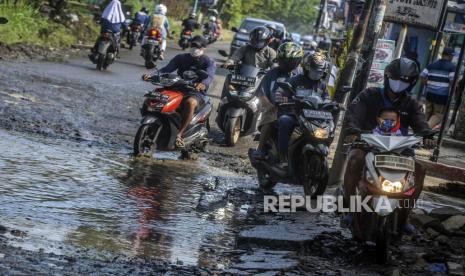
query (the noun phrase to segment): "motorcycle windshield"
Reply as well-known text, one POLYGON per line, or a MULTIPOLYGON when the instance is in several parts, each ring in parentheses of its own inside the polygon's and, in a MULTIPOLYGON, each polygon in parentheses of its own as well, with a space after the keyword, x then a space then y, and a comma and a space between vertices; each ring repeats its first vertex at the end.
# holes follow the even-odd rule
POLYGON ((257 77, 258 73, 259 73, 260 69, 254 66, 250 65, 242 65, 239 72, 241 76, 249 77, 253 78, 257 77))
POLYGON ((420 138, 413 136, 383 136, 375 134, 362 134, 361 139, 366 142, 370 145, 375 147, 382 151, 391 152, 399 152, 405 149, 410 148, 417 144, 421 142, 420 138))

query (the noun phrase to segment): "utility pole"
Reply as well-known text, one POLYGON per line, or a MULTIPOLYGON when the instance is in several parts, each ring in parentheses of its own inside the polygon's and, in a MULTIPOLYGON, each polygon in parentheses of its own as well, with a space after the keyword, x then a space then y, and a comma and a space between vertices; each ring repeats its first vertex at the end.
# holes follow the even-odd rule
POLYGON ((326 0, 320 0, 320 5, 318 14, 315 26, 314 27, 314 33, 316 36, 318 35, 321 24, 321 22, 323 15, 323 10, 325 6, 326 2, 326 0))
MULTIPOLYGON (((341 74, 336 87, 335 100, 342 105, 344 110, 347 107, 350 96, 345 90, 346 87, 352 87, 358 63, 359 55, 371 16, 371 13, 375 0, 367 0, 365 1, 360 21, 360 23, 356 25, 351 43, 349 49, 349 53, 344 67, 341 72, 341 74)), ((344 119, 344 111, 341 111, 338 117, 338 124, 340 127, 340 133, 338 137, 335 141, 337 144, 337 148, 334 157, 328 185, 334 185, 342 182, 345 163, 345 156, 343 152, 345 132, 342 128, 342 126, 344 119)), ((355 93, 353 89, 351 93, 355 93)))
POLYGON ((351 95, 350 102, 362 91, 366 88, 366 86, 371 68, 376 48, 377 42, 379 38, 383 24, 383 20, 388 0, 376 0, 374 6, 374 13, 371 17, 361 52, 361 59, 363 62, 362 67, 356 78, 354 82, 353 91, 354 91, 351 95))

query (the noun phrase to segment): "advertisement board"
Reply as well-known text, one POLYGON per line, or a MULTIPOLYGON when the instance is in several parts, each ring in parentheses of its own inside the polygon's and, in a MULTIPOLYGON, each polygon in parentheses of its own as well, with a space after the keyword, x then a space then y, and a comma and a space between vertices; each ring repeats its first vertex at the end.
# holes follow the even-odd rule
POLYGON ((420 27, 436 30, 439 28, 441 15, 444 5, 444 0, 389 0, 386 10, 384 21, 402 24, 406 24, 411 26, 420 27))
POLYGON ((384 78, 384 70, 387 65, 393 60, 395 48, 395 41, 391 40, 383 40, 381 39, 377 41, 376 48, 368 80, 367 87, 379 87, 383 86, 384 78))

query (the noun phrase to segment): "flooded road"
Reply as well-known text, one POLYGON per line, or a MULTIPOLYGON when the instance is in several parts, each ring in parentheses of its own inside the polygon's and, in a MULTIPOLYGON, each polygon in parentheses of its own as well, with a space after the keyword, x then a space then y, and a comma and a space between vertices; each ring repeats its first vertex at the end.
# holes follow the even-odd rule
POLYGON ((0 215, 3 225, 10 229, 17 229, 18 235, 9 234, 10 244, 28 249, 43 250, 60 254, 68 254, 77 248, 90 250, 104 258, 106 252, 134 256, 150 257, 187 264, 207 266, 222 265, 221 261, 208 254, 211 250, 232 249, 234 245, 234 232, 244 226, 238 207, 230 203, 205 210, 197 207, 205 200, 205 191, 214 189, 218 183, 227 181, 229 185, 240 186, 246 180, 213 168, 202 167, 196 162, 175 161, 171 154, 162 156, 163 160, 133 160, 128 151, 115 148, 99 148, 62 140, 53 140, 0 131, 0 148, 4 149, 0 158, 0 203, 0 215))

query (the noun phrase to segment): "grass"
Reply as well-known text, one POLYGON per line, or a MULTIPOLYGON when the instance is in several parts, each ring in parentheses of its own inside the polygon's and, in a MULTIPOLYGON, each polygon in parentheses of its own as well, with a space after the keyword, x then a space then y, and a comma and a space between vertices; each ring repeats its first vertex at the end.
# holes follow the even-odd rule
POLYGON ((98 29, 90 18, 82 17, 78 24, 71 26, 66 26, 52 21, 46 16, 40 13, 32 7, 26 4, 13 5, 12 1, 6 1, 0 5, 0 16, 5 17, 9 20, 8 24, 0 26, 0 41, 7 44, 23 43, 32 45, 36 45, 46 47, 56 47, 65 48, 77 43, 79 41, 87 41, 91 36, 94 41, 98 29))

